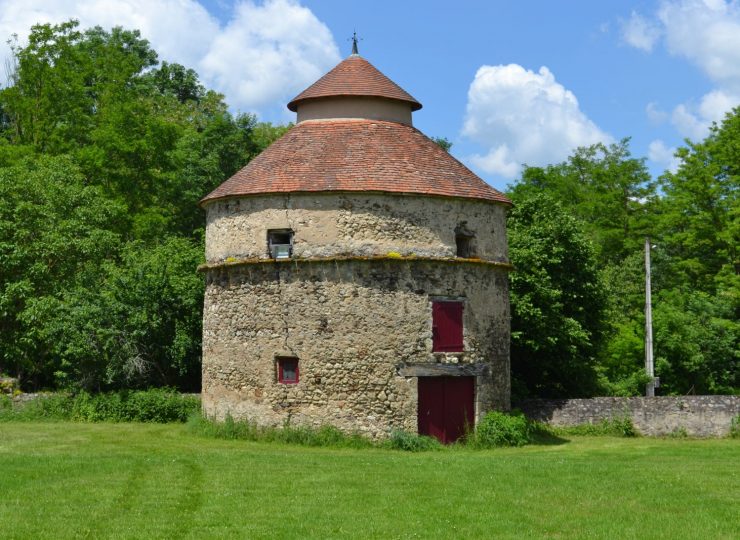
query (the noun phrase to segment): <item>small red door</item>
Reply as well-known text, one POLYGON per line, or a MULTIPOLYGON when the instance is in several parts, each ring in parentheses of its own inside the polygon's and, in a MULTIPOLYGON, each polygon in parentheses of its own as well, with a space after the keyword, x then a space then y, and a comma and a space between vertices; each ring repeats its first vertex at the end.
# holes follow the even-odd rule
POLYGON ((418 430, 419 434, 432 436, 444 443, 451 443, 463 436, 467 426, 472 427, 474 423, 474 399, 475 377, 418 377, 418 430))

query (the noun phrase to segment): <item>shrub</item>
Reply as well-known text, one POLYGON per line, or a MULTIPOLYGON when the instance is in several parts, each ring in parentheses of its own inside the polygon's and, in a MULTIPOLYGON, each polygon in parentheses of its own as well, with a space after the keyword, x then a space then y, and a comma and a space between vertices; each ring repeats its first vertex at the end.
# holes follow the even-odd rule
POLYGON ((531 430, 530 424, 523 414, 519 412, 509 414, 493 411, 486 414, 479 423, 469 442, 474 446, 487 448, 513 446, 522 446, 530 442, 531 430))
POLYGON ((0 412, 5 411, 12 409, 13 403, 12 405, 12 400, 9 396, 0 393, 0 412))
POLYGON ((54 421, 69 420, 71 416, 72 404, 70 396, 66 394, 42 394, 33 399, 21 404, 12 402, 8 397, 0 407, 0 420, 13 421, 54 421))
POLYGON ((152 389, 144 391, 126 391, 96 394, 81 393, 74 395, 61 393, 41 395, 23 404, 15 404, 4 401, 0 404, 0 419, 25 421, 42 420, 72 420, 84 422, 154 422, 158 423, 177 422, 185 422, 192 413, 200 410, 200 400, 196 397, 182 395, 172 389, 152 389))
POLYGON ((632 437, 639 436, 638 432, 629 416, 617 417, 609 419, 605 419, 597 423, 563 427, 556 427, 552 428, 557 434, 570 435, 603 436, 632 437))
POLYGON ((684 439, 689 437, 688 433, 685 427, 681 426, 676 428, 667 435, 670 438, 684 439))
POLYGON ((411 433, 401 430, 393 430, 386 446, 392 449, 415 452, 434 450, 438 450, 442 448, 441 444, 437 439, 427 436, 411 433))
POLYGON ((104 421, 117 422, 150 422, 154 423, 185 422, 191 414, 199 410, 200 406, 199 399, 193 396, 185 396, 171 389, 164 388, 141 391, 125 391, 93 395, 82 392, 75 399, 72 418, 76 420, 92 422, 104 421))
POLYGON ((14 378, 6 377, 0 371, 0 394, 7 394, 11 395, 18 390, 17 386, 18 380, 14 378))

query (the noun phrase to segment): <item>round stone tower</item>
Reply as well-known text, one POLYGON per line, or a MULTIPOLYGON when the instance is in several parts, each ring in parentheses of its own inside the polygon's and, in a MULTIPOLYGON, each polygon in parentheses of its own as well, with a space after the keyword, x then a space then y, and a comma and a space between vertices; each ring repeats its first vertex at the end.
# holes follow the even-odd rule
POLYGON ((509 409, 509 313, 505 211, 511 202, 412 126, 412 113, 422 105, 355 52, 287 105, 297 113, 297 125, 201 201, 207 215, 206 244, 206 288, 203 327, 203 408, 206 415, 222 420, 227 414, 269 425, 299 424, 330 425, 380 438, 397 429, 432 435, 444 441, 454 441, 488 409, 509 409))

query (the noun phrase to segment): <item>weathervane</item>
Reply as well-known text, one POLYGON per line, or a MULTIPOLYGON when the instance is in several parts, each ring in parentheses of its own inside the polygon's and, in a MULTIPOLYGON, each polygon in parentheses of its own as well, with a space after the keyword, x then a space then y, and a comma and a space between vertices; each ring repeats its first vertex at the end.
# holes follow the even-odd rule
POLYGON ((358 41, 360 41, 363 39, 357 37, 356 31, 353 31, 353 35, 350 39, 352 40, 352 55, 359 55, 358 50, 358 41))

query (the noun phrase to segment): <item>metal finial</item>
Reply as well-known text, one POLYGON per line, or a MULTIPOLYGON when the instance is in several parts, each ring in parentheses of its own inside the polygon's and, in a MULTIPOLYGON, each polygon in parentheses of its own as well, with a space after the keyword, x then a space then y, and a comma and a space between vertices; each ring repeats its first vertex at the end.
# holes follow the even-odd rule
POLYGON ((352 41, 352 55, 359 55, 358 48, 358 41, 360 40, 357 36, 356 31, 354 31, 351 39, 352 41))

